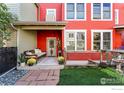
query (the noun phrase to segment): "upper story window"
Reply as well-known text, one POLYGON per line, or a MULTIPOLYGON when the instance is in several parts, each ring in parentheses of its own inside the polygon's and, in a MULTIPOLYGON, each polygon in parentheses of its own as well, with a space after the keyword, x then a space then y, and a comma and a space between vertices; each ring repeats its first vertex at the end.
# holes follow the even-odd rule
POLYGON ((119 24, 119 9, 115 9, 115 24, 119 24))
POLYGON ((77 14, 76 18, 79 19, 84 19, 84 3, 77 3, 76 10, 77 10, 77 14))
POLYGON ((75 16, 74 12, 75 14, 75 8, 74 3, 68 3, 67 6, 67 19, 74 19, 74 14, 75 16))
POLYGON ((111 19, 111 7, 110 3, 103 3, 103 19, 111 19))
POLYGON ((112 8, 110 3, 93 3, 93 7, 91 8, 93 8, 92 15, 92 19, 96 19, 107 20, 105 19, 109 20, 112 19, 112 15, 111 17, 112 11, 111 12, 112 8))
POLYGON ((68 19, 85 19, 85 4, 83 3, 68 3, 66 4, 66 8, 65 13, 66 11, 65 16, 66 14, 65 18, 68 19))
POLYGON ((101 19, 101 4, 99 3, 94 3, 93 6, 93 19, 101 19))
POLYGON ((56 9, 46 9, 46 21, 56 21, 56 9))

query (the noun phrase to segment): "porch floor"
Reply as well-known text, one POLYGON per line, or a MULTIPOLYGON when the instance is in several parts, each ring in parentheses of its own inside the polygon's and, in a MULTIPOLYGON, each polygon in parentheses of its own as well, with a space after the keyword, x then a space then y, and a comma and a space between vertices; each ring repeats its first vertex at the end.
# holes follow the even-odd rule
POLYGON ((36 65, 50 65, 48 66, 53 65, 59 65, 57 61, 57 58, 55 57, 46 57, 42 58, 38 60, 38 64, 36 65))
POLYGON ((28 70, 34 70, 47 69, 63 69, 64 67, 64 65, 59 65, 57 61, 57 58, 55 57, 43 57, 45 58, 41 58, 39 59, 37 64, 32 66, 27 66, 27 65, 23 67, 19 66, 20 67, 16 67, 19 69, 28 70))

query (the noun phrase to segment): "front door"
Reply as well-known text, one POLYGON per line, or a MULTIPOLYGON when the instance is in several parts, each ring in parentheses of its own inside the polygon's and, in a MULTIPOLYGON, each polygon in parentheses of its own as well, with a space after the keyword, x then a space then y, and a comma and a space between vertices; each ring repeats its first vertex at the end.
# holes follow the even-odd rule
POLYGON ((56 38, 47 38, 47 56, 56 56, 56 38))

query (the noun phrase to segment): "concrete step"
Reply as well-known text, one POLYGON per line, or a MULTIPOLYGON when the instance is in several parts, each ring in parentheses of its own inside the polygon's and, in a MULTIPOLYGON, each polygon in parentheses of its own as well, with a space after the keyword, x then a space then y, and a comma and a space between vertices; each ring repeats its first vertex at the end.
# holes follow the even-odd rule
POLYGON ((34 70, 47 69, 64 69, 64 65, 35 65, 33 66, 26 66, 22 67, 22 66, 17 67, 17 69, 26 70, 34 70))

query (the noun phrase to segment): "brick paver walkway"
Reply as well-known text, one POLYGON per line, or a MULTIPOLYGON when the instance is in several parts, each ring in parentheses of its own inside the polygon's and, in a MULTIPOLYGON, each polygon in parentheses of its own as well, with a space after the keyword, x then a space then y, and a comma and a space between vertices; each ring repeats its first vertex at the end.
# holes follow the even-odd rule
POLYGON ((17 81, 15 85, 55 85, 59 82, 59 78, 60 70, 58 69, 53 69, 49 70, 30 70, 27 74, 17 81))

